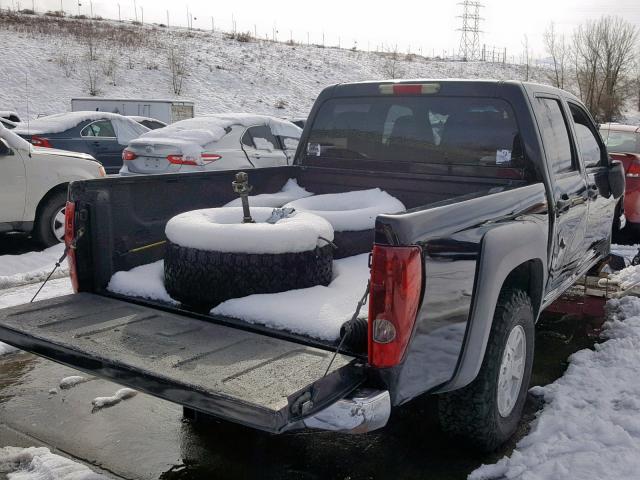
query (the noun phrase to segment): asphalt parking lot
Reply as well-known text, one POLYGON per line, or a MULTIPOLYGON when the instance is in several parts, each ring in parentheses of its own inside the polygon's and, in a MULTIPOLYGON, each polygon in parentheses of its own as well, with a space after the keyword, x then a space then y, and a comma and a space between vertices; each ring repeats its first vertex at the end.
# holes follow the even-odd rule
MULTIPOLYGON (((482 463, 492 463, 512 451, 517 440, 525 434, 541 403, 530 394, 517 437, 499 451, 489 455, 481 455, 445 438, 438 428, 434 414, 437 398, 427 397, 395 410, 386 429, 364 435, 352 436, 332 433, 307 431, 274 436, 217 421, 185 421, 179 406, 141 394, 108 408, 92 412, 92 399, 112 395, 121 387, 110 382, 94 379, 65 390, 58 388, 60 380, 79 372, 25 353, 13 353, 0 358, 0 445, 26 446, 41 445, 84 462, 93 468, 121 478, 178 479, 236 478, 317 479, 321 478, 362 479, 381 478, 462 479, 482 463)), ((543 314, 536 338, 536 359, 532 385, 546 385, 562 374, 570 354, 595 343, 601 319, 573 315, 543 314)), ((7 236, 0 238, 0 254, 20 253, 31 247, 28 240, 7 236)))

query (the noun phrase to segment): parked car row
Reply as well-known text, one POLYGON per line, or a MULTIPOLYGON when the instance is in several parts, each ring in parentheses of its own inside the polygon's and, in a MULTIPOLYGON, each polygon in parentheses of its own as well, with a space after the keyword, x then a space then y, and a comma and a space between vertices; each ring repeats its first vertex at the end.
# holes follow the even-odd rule
POLYGON ((3 118, 3 124, 37 147, 61 149, 89 154, 103 164, 107 174, 137 174, 166 173, 288 165, 296 148, 302 130, 291 122, 273 117, 261 115, 239 114, 208 115, 179 121, 169 125, 149 117, 129 116, 97 111, 59 113, 18 124, 3 118))

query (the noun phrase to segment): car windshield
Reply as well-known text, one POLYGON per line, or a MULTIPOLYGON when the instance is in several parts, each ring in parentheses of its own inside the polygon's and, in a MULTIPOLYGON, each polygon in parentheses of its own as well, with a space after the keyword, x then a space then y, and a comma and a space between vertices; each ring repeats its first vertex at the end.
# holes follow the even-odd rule
POLYGON ((306 146, 305 163, 317 165, 330 164, 333 159, 341 159, 343 164, 361 162, 361 166, 373 163, 382 168, 386 165, 394 170, 437 169, 445 173, 449 167, 473 167, 473 171, 484 170, 482 174, 504 176, 504 169, 518 169, 525 165, 518 128, 512 108, 506 101, 493 98, 463 97, 379 97, 338 98, 330 99, 323 104, 314 120, 306 146))
POLYGON ((640 153, 640 134, 634 132, 603 129, 601 133, 607 147, 608 152, 613 153, 640 153))

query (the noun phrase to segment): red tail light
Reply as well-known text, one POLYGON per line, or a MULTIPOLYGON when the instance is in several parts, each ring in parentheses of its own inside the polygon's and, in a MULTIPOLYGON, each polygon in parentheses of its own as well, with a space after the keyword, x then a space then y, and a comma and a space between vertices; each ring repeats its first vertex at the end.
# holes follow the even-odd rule
POLYGON ((67 202, 65 209, 65 232, 64 239, 66 247, 68 248, 67 259, 70 271, 70 278, 74 292, 78 293, 78 281, 76 265, 76 259, 75 250, 73 247, 72 249, 75 238, 75 202, 67 202))
POLYGON ((52 148, 52 146, 49 140, 48 139, 37 136, 33 136, 32 135, 31 140, 32 145, 39 147, 48 148, 52 148))
POLYGON ((626 177, 636 178, 640 177, 640 160, 636 159, 633 159, 628 168, 626 173, 626 177))
POLYGON ((197 163, 193 160, 185 160, 182 155, 169 155, 165 158, 172 164, 187 165, 197 165, 197 163))
POLYGON ((390 95, 411 95, 434 94, 439 92, 440 88, 440 84, 436 83, 428 83, 424 84, 383 84, 379 85, 379 90, 381 94, 390 95))
POLYGON ((375 367, 384 368, 398 365, 403 357, 414 326, 422 288, 422 267, 421 248, 416 246, 400 247, 374 245, 371 272, 368 330, 369 343, 368 347, 369 363, 375 367))
POLYGON ((125 148, 122 152, 122 157, 123 161, 130 161, 135 160, 138 156, 138 155, 126 149, 125 148))

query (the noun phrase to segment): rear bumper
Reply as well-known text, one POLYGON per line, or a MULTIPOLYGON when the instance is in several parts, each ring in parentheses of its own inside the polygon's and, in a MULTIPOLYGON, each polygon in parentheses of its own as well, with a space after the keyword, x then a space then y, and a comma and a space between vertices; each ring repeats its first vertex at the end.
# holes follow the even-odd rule
POLYGON ((389 419, 391 408, 390 396, 388 391, 375 390, 361 387, 348 397, 340 400, 311 416, 304 419, 299 427, 343 432, 356 434, 369 432, 384 427, 389 419))

